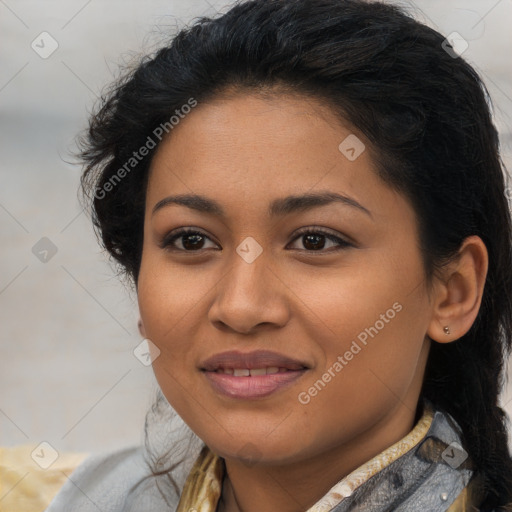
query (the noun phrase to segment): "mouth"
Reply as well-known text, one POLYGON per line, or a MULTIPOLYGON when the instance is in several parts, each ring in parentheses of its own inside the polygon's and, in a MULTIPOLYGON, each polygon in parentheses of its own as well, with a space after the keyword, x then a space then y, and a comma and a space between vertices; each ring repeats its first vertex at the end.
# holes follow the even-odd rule
POLYGON ((202 363, 199 368, 203 373, 214 390, 225 396, 237 399, 249 399, 262 398, 292 384, 304 374, 310 367, 305 363, 277 353, 268 351, 258 351, 247 353, 233 351, 217 354, 202 363))

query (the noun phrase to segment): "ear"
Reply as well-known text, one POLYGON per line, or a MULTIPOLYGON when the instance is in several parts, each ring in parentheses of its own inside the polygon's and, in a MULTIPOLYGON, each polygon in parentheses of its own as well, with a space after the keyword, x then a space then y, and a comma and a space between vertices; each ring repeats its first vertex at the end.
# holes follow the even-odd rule
POLYGON ((141 336, 145 339, 146 339, 146 334, 144 326, 141 318, 139 318, 138 323, 138 329, 141 336))
POLYGON ((464 240, 458 253, 458 257, 443 269, 443 278, 436 283, 432 317, 427 333, 431 339, 440 343, 447 343, 457 340, 467 333, 475 321, 481 304, 488 267, 488 255, 487 248, 479 236, 470 236, 464 240))

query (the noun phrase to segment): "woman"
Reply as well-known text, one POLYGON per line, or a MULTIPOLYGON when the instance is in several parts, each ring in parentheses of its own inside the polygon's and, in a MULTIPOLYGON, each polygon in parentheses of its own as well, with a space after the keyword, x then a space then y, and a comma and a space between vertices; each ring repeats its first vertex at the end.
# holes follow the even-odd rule
POLYGON ((512 510, 512 462, 507 445, 506 417, 498 402, 512 335, 512 228, 497 138, 480 78, 443 36, 390 5, 360 0, 258 0, 241 2, 220 18, 200 20, 118 82, 92 119, 81 154, 86 166, 81 182, 103 244, 136 286, 141 328, 161 391, 147 421, 145 446, 93 457, 78 466, 47 511, 80 510, 277 511, 284 512, 512 510), (179 417, 193 434, 188 442, 179 417))

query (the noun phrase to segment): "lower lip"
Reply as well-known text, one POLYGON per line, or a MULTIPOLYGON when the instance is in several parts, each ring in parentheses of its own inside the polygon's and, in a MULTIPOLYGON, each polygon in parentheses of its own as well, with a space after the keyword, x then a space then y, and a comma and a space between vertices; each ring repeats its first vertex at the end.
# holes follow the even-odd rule
POLYGON ((214 389, 222 394, 232 398, 241 399, 248 399, 265 397, 291 384, 301 377, 307 370, 290 370, 285 372, 272 374, 244 377, 234 377, 233 375, 207 371, 203 372, 214 389))

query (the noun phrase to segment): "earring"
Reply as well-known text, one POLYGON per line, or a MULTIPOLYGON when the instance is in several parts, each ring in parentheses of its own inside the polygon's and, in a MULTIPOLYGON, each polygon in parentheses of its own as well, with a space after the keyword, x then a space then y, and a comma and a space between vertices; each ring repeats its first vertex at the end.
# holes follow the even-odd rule
POLYGON ((450 334, 450 330, 448 326, 445 326, 443 329, 444 333, 448 335, 450 334))

